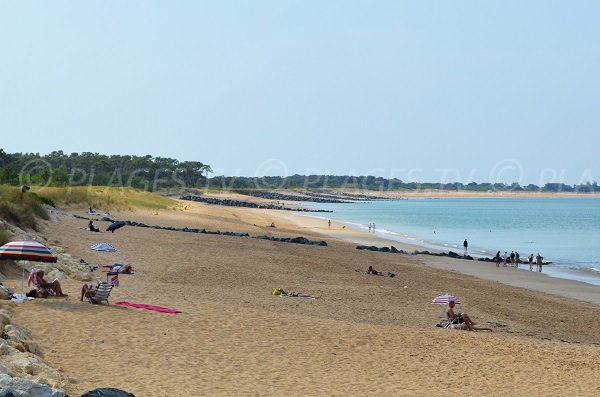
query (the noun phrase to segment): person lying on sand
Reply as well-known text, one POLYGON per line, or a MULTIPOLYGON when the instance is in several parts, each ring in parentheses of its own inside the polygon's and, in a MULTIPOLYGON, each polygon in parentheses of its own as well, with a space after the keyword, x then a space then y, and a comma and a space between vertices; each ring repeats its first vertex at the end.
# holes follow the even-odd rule
POLYGON ((115 265, 102 265, 102 267, 111 269, 109 270, 111 271, 104 271, 110 273, 129 274, 133 274, 133 269, 131 265, 129 264, 125 265, 117 264, 115 265))
POLYGON ((371 266, 370 265, 367 271, 367 274, 377 275, 382 276, 395 277, 395 273, 389 272, 386 274, 383 273, 376 270, 371 266))
POLYGON ((367 272, 367 274, 378 275, 382 276, 384 275, 383 272, 380 272, 376 270, 371 266, 369 266, 367 272))
POLYGON ((449 301, 446 311, 448 319, 454 325, 459 325, 459 327, 450 327, 458 329, 479 330, 486 330, 493 331, 492 328, 478 326, 477 323, 473 322, 469 316, 465 313, 460 313, 456 314, 454 311, 455 303, 454 301, 449 301))

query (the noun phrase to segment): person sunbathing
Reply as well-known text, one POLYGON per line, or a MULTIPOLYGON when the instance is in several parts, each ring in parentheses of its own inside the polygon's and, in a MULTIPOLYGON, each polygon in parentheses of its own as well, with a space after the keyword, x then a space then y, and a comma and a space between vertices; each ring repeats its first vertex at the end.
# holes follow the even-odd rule
POLYGON ((130 264, 124 265, 118 264, 114 264, 116 265, 103 265, 102 267, 111 269, 107 272, 110 273, 129 274, 133 274, 133 269, 131 265, 130 264))
POLYGON ((446 311, 448 319, 452 324, 457 325, 464 324, 463 328, 464 327, 469 330, 485 330, 494 331, 491 328, 478 326, 477 323, 473 322, 469 316, 465 313, 458 313, 458 314, 454 312, 455 302, 450 300, 448 303, 448 307, 446 311))
POLYGON ((47 282, 44 278, 44 271, 40 269, 39 270, 33 271, 28 280, 28 288, 32 282, 36 288, 45 290, 48 294, 48 295, 64 297, 69 296, 63 293, 62 288, 57 278, 51 282, 47 282))
POLYGON ((373 266, 369 266, 367 272, 367 274, 377 275, 382 276, 384 275, 383 272, 380 272, 374 269, 373 266))

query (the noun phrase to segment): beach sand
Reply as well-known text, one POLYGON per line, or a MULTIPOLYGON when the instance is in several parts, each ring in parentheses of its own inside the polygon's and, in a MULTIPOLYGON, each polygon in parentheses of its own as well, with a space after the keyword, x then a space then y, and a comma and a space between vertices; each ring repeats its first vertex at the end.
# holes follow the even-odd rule
MULTIPOLYGON (((28 328, 41 349, 44 359, 73 379, 67 390, 72 396, 97 387, 117 387, 141 396, 247 396, 283 394, 313 396, 383 395, 406 396, 457 393, 536 396, 560 394, 591 396, 600 394, 600 338, 598 334, 600 307, 597 303, 597 286, 573 296, 569 292, 582 286, 554 278, 544 287, 536 287, 533 279, 521 280, 521 272, 510 269, 488 269, 501 270, 505 281, 463 268, 467 261, 425 264, 422 257, 355 250, 355 241, 376 241, 378 246, 390 244, 334 223, 329 231, 324 220, 301 218, 279 211, 213 206, 195 203, 190 210, 137 211, 113 214, 113 218, 133 220, 153 225, 184 227, 290 237, 302 236, 329 242, 327 247, 283 243, 249 238, 176 232, 126 226, 113 234, 83 232, 86 221, 60 217, 60 223, 46 222, 42 231, 52 243, 92 264, 132 263, 136 274, 121 276, 121 286, 112 290, 110 305, 81 303, 78 296, 83 282, 63 280, 69 298, 40 299, 17 306, 12 322, 28 328), (431 304, 432 298, 447 291, 458 296, 464 304, 459 307, 482 325, 493 326, 496 332, 453 331, 436 328, 445 307, 431 304), (182 314, 172 315, 113 305, 118 299, 179 309, 182 314), (270 294, 277 287, 314 295, 319 299, 281 298, 270 294), (93 253, 88 247, 100 241, 111 243, 119 250, 115 253, 93 253), (364 274, 370 264, 380 271, 396 273, 394 278, 364 274), (276 228, 266 227, 275 221, 276 228)), ((19 284, 19 273, 9 273, 8 285, 19 284)), ((105 279, 104 273, 96 272, 97 279, 105 279)))

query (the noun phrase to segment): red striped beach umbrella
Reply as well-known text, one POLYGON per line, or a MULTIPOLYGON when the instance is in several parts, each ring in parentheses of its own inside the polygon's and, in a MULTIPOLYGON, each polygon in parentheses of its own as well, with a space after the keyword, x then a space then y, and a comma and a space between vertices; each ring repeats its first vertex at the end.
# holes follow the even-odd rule
MULTIPOLYGON (((57 257, 53 256, 50 250, 44 245, 34 241, 13 241, 15 242, 10 242, 0 247, 0 259, 23 260, 42 262, 48 262, 53 263, 57 261, 57 257)), ((22 276, 21 289, 24 290, 24 276, 25 268, 23 267, 23 272, 22 276)))
POLYGON ((56 262, 57 258, 53 256, 49 249, 44 245, 34 241, 17 241, 13 242, 10 242, 0 247, 0 259, 25 260, 43 262, 56 262))
POLYGON ((451 301, 452 301, 456 304, 460 304, 461 303, 459 299, 457 299, 454 295, 448 294, 443 294, 445 295, 441 295, 434 298, 431 303, 434 304, 442 304, 446 305, 451 301))

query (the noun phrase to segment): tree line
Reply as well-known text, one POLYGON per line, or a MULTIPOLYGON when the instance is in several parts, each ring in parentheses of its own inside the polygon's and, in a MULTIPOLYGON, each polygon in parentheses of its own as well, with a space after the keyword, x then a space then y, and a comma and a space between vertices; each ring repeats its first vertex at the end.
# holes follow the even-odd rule
POLYGON ((438 190, 483 192, 496 191, 531 192, 567 192, 590 193, 599 191, 597 182, 571 185, 560 183, 547 183, 543 186, 497 183, 430 183, 406 182, 396 178, 387 179, 382 177, 367 176, 306 175, 251 177, 234 177, 218 176, 207 178, 212 171, 210 166, 198 161, 180 161, 170 158, 128 155, 106 155, 88 152, 66 154, 61 151, 54 151, 46 155, 34 153, 7 153, 0 148, 0 184, 20 185, 24 184, 48 186, 123 186, 136 188, 148 191, 175 188, 249 189, 271 190, 278 189, 354 189, 380 191, 409 190, 438 190))
POLYGON ((473 182, 465 184, 459 182, 449 183, 431 183, 405 182, 397 178, 387 179, 382 177, 368 176, 303 175, 296 174, 288 177, 273 176, 257 177, 231 177, 221 176, 209 178, 207 187, 218 189, 258 189, 262 190, 277 189, 354 189, 380 191, 409 190, 436 190, 459 191, 488 192, 502 191, 525 192, 573 192, 586 193, 599 192, 597 182, 575 185, 570 185, 562 183, 546 183, 543 187, 532 184, 522 186, 518 183, 507 184, 503 183, 479 183, 473 182))
POLYGON ((46 155, 42 155, 35 153, 15 153, 9 154, 0 148, 0 183, 15 185, 70 186, 90 185, 103 186, 126 186, 150 191, 154 191, 166 188, 183 187, 191 188, 205 186, 207 174, 212 171, 210 166, 198 161, 180 161, 170 158, 146 156, 122 155, 106 155, 88 152, 66 154, 61 151, 54 151, 46 155))

